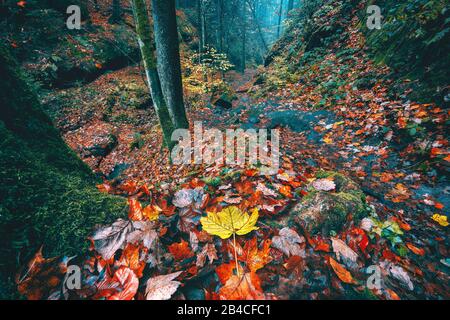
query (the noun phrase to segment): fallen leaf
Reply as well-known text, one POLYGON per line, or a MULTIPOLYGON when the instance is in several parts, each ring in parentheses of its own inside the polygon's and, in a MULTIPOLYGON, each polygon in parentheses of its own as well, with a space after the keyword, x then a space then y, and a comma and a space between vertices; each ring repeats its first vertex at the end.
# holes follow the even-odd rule
POLYGON ((189 243, 183 240, 179 243, 175 243, 171 244, 168 248, 169 252, 174 256, 175 260, 182 260, 190 258, 194 256, 194 254, 189 247, 189 243))
POLYGON ((258 219, 258 210, 254 208, 251 215, 242 211, 237 206, 229 206, 218 213, 208 212, 206 217, 202 217, 200 221, 204 230, 210 234, 219 236, 220 238, 225 239, 229 238, 232 234, 243 235, 258 229, 255 225, 258 219))
POLYGON ((147 285, 145 293, 146 300, 167 300, 171 298, 181 284, 181 282, 173 280, 178 277, 183 271, 173 273, 166 275, 162 275, 151 278, 147 281, 147 285))
POLYGON ((94 234, 91 239, 93 240, 96 251, 100 253, 103 259, 108 260, 113 257, 115 253, 118 249, 122 248, 128 235, 132 229, 132 225, 131 222, 119 219, 110 226, 99 228, 94 234))
POLYGON ((285 227, 286 228, 281 229, 278 236, 274 236, 272 239, 272 243, 273 247, 279 250, 288 256, 295 255, 300 256, 304 256, 305 252, 299 245, 305 242, 304 237, 299 236, 297 232, 289 228, 285 227))
POLYGON ((246 273, 239 276, 233 274, 219 291, 219 298, 222 300, 263 300, 265 297, 260 285, 260 281, 258 277, 255 273, 246 273))
POLYGON ((340 264, 333 259, 334 258, 329 257, 329 261, 332 268, 340 280, 346 283, 351 284, 355 284, 356 282, 353 278, 349 271, 348 271, 340 264))

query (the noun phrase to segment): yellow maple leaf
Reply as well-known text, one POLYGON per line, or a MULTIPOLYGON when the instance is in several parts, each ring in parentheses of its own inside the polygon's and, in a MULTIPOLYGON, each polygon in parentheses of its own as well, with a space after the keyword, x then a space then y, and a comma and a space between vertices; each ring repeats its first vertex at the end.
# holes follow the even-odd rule
POLYGON ((158 220, 159 216, 159 214, 162 210, 159 206, 155 205, 150 205, 145 208, 144 208, 142 212, 143 216, 147 218, 150 221, 158 220))
POLYGON ((255 226, 259 216, 258 209, 254 208, 251 214, 241 211, 237 206, 230 206, 217 213, 212 212, 208 212, 206 217, 202 217, 200 221, 204 230, 210 234, 218 236, 223 239, 227 239, 234 234, 240 235, 244 235, 259 228, 255 226))
POLYGON ((449 224, 447 216, 443 215, 435 214, 432 217, 432 219, 440 224, 440 225, 445 227, 449 225, 449 224))

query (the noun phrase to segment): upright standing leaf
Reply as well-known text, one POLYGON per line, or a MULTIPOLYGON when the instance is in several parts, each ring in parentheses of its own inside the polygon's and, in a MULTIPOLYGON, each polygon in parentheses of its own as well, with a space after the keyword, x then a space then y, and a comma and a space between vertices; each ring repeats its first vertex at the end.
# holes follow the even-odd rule
POLYGON ((242 211, 236 206, 229 206, 218 213, 208 212, 207 216, 200 219, 200 221, 205 231, 211 234, 216 235, 223 239, 228 239, 232 234, 244 235, 254 230, 258 229, 255 225, 258 219, 259 214, 257 209, 253 209, 251 216, 247 213, 242 211))

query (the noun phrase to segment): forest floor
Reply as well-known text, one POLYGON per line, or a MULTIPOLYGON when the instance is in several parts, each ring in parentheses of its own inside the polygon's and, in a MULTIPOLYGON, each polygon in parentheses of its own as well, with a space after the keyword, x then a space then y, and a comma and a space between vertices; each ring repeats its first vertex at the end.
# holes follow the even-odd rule
MULTIPOLYGON (((82 290, 69 292, 72 297, 120 299, 184 298, 191 299, 289 299, 344 299, 348 298, 411 299, 424 298, 449 299, 448 224, 445 219, 446 210, 450 205, 448 181, 438 165, 425 171, 418 169, 425 160, 413 157, 392 131, 383 132, 381 127, 391 120, 402 126, 402 118, 422 119, 430 116, 438 127, 445 122, 447 114, 437 106, 390 100, 386 95, 388 83, 380 83, 372 89, 356 90, 349 88, 345 103, 323 108, 310 107, 308 102, 320 99, 307 84, 296 84, 258 98, 251 93, 260 89, 254 82, 255 69, 241 75, 230 71, 225 78, 239 94, 231 109, 210 106, 206 96, 202 107, 191 105, 188 92, 187 106, 190 122, 202 121, 205 128, 265 128, 281 130, 282 165, 278 174, 271 176, 260 175, 257 167, 174 166, 168 162, 168 152, 161 148, 161 138, 154 112, 144 98, 148 92, 139 66, 133 66, 105 74, 83 86, 51 92, 43 101, 68 145, 106 182, 98 187, 103 191, 127 196, 130 206, 129 221, 119 220, 114 226, 105 226, 96 231, 92 239, 93 250, 76 261, 84 265, 86 279, 82 290), (351 211, 343 227, 326 233, 311 232, 290 220, 296 206, 311 194, 341 194, 349 182, 334 173, 323 175, 323 171, 338 172, 352 179, 364 192, 364 219, 352 219, 351 211), (244 236, 238 236, 235 243, 215 237, 200 228, 200 217, 207 212, 220 212, 228 206, 237 206, 243 211, 259 208, 258 230, 244 236), (370 266, 377 266, 382 274, 379 288, 367 287, 370 266)), ((443 132, 438 130, 432 140, 434 156, 439 156, 448 143, 443 132)), ((358 61, 352 72, 361 72, 361 67, 375 69, 367 56, 360 52, 355 57, 358 61)), ((36 291, 25 281, 21 292, 36 298, 36 291)), ((361 35, 355 32, 347 45, 357 47, 361 35)), ((59 291, 48 285, 47 296, 60 299, 59 291)), ((334 55, 323 57, 337 68, 341 66, 334 55)), ((34 276, 45 279, 35 267, 34 276)), ((45 261, 38 253, 34 261, 45 261)))

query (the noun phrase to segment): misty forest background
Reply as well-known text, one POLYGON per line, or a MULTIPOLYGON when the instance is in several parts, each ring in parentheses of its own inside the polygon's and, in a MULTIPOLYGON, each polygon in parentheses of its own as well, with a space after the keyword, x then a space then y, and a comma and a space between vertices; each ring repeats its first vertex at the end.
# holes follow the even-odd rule
POLYGON ((0 298, 57 299, 169 299, 343 299, 448 299, 449 253, 448 249, 449 165, 448 131, 450 26, 449 3, 444 0, 320 0, 111 0, 2 0, 0 10, 0 298), (171 164, 169 157, 172 131, 190 127, 199 120, 205 128, 234 129, 281 129, 281 170, 274 176, 259 175, 257 166, 238 167, 171 164), (232 231, 234 242, 208 230, 210 215, 232 209, 259 214, 247 216, 258 229, 232 231), (83 289, 70 291, 63 280, 70 264, 83 265, 83 289), (384 276, 381 288, 366 288, 367 267, 377 265, 384 276), (367 8, 374 3, 382 9, 381 29, 367 28, 367 8), (68 5, 81 7, 81 30, 66 28, 68 5), (171 292, 167 297, 157 294, 162 287, 171 292))

